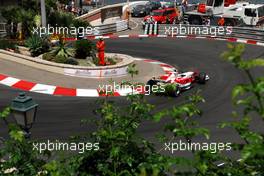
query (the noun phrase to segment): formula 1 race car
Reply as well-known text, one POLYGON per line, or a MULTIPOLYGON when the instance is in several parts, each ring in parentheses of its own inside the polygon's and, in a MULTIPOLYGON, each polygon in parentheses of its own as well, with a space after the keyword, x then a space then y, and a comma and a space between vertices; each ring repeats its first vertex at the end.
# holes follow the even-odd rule
POLYGON ((158 94, 159 93, 165 93, 168 95, 176 97, 183 91, 190 89, 195 83, 204 84, 210 79, 208 75, 206 73, 202 72, 193 71, 183 72, 179 73, 176 69, 172 72, 165 76, 161 76, 157 78, 155 77, 151 77, 153 78, 149 80, 146 85, 150 92, 155 93, 155 90, 159 90, 158 94), (170 89, 165 88, 170 86, 169 85, 174 87, 173 89, 169 88, 170 89))

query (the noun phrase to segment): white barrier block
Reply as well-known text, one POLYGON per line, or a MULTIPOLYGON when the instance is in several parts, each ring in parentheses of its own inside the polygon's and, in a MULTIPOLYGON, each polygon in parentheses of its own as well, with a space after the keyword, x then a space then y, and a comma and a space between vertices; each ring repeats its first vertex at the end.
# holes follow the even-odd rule
POLYGON ((122 38, 128 38, 130 36, 128 35, 120 35, 117 37, 122 38))
MULTIPOLYGON (((121 96, 125 96, 131 94, 132 94, 133 91, 132 88, 128 88, 124 89, 120 88, 122 89, 118 89, 117 91, 121 96)), ((134 90, 134 92, 135 92, 135 91, 134 90)))
POLYGON ((150 35, 144 35, 146 34, 142 35, 143 34, 137 36, 140 37, 148 37, 150 35))
POLYGON ((147 36, 148 32, 149 24, 145 24, 145 29, 144 34, 146 34, 147 36))
POLYGON ((257 41, 257 45, 262 46, 264 46, 264 43, 258 42, 257 41))
POLYGON ((241 39, 237 39, 237 42, 242 43, 247 43, 247 40, 241 39))
POLYGON ((158 28, 157 28, 158 26, 157 22, 155 22, 154 27, 154 35, 157 35, 157 32, 158 28))
POLYGON ((157 35, 157 37, 164 38, 169 37, 166 35, 157 35))

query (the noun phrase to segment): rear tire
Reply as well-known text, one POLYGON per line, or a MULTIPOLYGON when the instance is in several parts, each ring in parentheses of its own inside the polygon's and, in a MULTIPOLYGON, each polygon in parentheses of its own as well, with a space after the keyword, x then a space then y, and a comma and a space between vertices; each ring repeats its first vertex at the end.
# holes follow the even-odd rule
POLYGON ((206 82, 206 73, 202 72, 200 74, 199 72, 198 79, 198 83, 203 84, 207 83, 206 82))
POLYGON ((154 80, 149 80, 146 84, 146 91, 149 92, 149 90, 151 94, 152 92, 152 87, 155 85, 157 85, 157 82, 154 80))

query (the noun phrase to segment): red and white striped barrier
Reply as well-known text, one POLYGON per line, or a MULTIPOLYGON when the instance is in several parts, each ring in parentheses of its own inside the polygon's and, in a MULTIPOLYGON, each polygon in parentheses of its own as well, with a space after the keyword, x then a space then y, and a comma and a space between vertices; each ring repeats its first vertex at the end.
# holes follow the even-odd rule
MULTIPOLYGON (((242 43, 255 45, 264 46, 264 43, 254 40, 238 38, 221 38, 213 36, 205 36, 207 37, 201 36, 192 35, 182 36, 176 36, 160 35, 148 35, 144 34, 132 35, 119 35, 109 34, 111 35, 94 36, 90 36, 86 37, 86 38, 91 40, 103 38, 105 39, 109 39, 126 38, 155 38, 153 37, 160 38, 178 38, 197 39, 201 39, 216 40, 232 42, 242 43)), ((77 40, 77 38, 65 38, 66 41, 73 41, 77 40)))

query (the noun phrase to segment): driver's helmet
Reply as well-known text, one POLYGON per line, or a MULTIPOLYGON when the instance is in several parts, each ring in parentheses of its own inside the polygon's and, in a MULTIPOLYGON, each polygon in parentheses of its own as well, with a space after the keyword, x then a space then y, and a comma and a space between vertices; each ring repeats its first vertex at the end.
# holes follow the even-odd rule
POLYGON ((175 77, 178 77, 179 75, 179 73, 177 69, 174 69, 173 72, 175 77))

